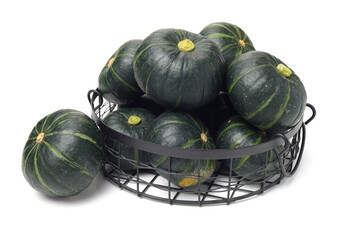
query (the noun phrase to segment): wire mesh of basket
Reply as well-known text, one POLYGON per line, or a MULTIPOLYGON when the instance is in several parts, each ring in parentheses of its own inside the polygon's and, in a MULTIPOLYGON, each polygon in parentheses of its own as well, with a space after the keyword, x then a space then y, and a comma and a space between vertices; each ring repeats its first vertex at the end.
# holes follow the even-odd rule
POLYGON ((301 160, 305 144, 306 134, 306 125, 313 120, 316 114, 316 109, 310 104, 306 105, 312 112, 311 117, 306 121, 301 120, 298 124, 284 133, 272 136, 269 141, 254 146, 242 147, 235 149, 216 149, 210 150, 174 148, 130 137, 112 129, 103 122, 104 116, 116 110, 116 104, 105 101, 100 93, 97 89, 88 91, 88 99, 92 109, 92 118, 101 130, 104 137, 112 138, 135 149, 140 153, 158 154, 166 157, 168 169, 158 169, 145 162, 140 161, 140 157, 133 159, 124 156, 119 145, 115 148, 105 145, 106 158, 102 170, 106 179, 124 189, 138 196, 171 204, 194 205, 227 204, 261 194, 275 185, 279 184, 283 179, 291 177, 297 170, 301 160), (251 172, 244 175, 237 174, 232 168, 233 160, 255 154, 265 154, 265 164, 251 172), (193 174, 185 174, 171 171, 171 164, 179 158, 188 159, 195 162, 197 169, 193 174), (209 159, 216 160, 216 167, 211 177, 205 178, 201 175, 201 162, 209 159), (196 183, 192 187, 182 188, 172 183, 171 178, 181 175, 185 178, 190 179, 196 183), (274 155, 273 169, 268 160, 272 151, 274 155), (120 167, 128 164, 133 166, 130 171, 120 167))

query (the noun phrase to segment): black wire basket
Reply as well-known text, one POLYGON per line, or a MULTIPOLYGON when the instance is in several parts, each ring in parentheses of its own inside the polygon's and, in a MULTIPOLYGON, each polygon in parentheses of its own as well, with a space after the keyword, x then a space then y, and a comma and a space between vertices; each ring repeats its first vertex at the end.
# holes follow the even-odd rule
POLYGON ((193 205, 226 204, 258 195, 280 183, 282 179, 291 177, 299 167, 305 145, 306 131, 306 125, 313 120, 316 114, 316 109, 310 104, 306 105, 312 112, 311 117, 306 121, 301 120, 297 125, 284 134, 276 134, 268 141, 258 145, 233 149, 216 149, 212 150, 190 149, 185 149, 169 147, 133 138, 112 129, 103 122, 104 117, 116 109, 116 104, 105 101, 98 90, 88 91, 88 99, 92 109, 92 118, 101 130, 104 137, 111 137, 122 143, 141 151, 167 156, 169 168, 164 172, 165 178, 161 177, 155 168, 136 159, 128 159, 122 155, 120 147, 114 149, 104 145, 107 157, 102 168, 103 173, 106 179, 124 189, 134 193, 139 197, 143 197, 171 204, 193 205), (197 180, 197 186, 182 188, 171 184, 171 176, 178 173, 171 172, 171 162, 175 158, 184 158, 197 160, 198 166, 198 175, 186 176, 197 180), (253 180, 249 177, 236 175, 231 169, 233 159, 262 153, 266 153, 266 165, 249 174, 255 175, 259 173, 259 178, 253 180), (200 173, 201 160, 214 159, 217 163, 215 170, 211 177, 203 180, 200 173), (275 155, 277 168, 271 173, 267 174, 269 153, 272 149, 275 155), (125 162, 135 166, 135 170, 125 171, 120 167, 125 162), (112 161, 114 156, 118 161, 112 161), (224 164, 228 160, 231 164, 224 164))

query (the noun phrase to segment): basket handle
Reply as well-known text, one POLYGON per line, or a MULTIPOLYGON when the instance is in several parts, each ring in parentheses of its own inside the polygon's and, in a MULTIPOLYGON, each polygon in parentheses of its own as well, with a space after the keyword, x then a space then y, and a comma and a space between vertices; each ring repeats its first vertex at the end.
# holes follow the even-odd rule
POLYGON ((316 115, 316 110, 314 106, 309 103, 307 103, 306 106, 310 108, 312 111, 312 115, 305 123, 306 125, 314 119, 316 115))
POLYGON ((303 137, 302 139, 300 151, 297 159, 292 171, 288 172, 285 167, 282 161, 281 156, 289 149, 290 145, 291 145, 289 140, 285 135, 281 134, 277 134, 273 137, 277 138, 279 137, 283 139, 285 143, 284 148, 284 149, 279 153, 278 154, 276 148, 273 150, 276 156, 282 173, 284 177, 289 178, 294 175, 294 174, 298 168, 302 157, 304 146, 306 135, 305 123, 302 123, 302 127, 301 125, 303 137))
POLYGON ((91 90, 89 91, 87 97, 88 95, 88 100, 93 109, 93 113, 94 112, 100 108, 103 104, 103 98, 98 88, 94 90, 91 90), (97 97, 99 98, 99 104, 96 106, 94 106, 94 102, 97 97))

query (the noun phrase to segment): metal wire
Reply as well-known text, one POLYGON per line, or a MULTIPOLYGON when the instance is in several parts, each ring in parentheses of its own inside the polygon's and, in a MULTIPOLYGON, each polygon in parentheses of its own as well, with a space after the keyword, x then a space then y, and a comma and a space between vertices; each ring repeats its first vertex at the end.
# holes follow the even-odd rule
MULTIPOLYGON (((143 197, 171 204, 194 205, 198 206, 216 204, 227 204, 261 194, 275 185, 279 184, 283 178, 292 176, 299 166, 304 148, 306 135, 305 124, 302 122, 285 134, 276 134, 273 140, 264 146, 275 146, 268 150, 262 151, 259 145, 247 148, 249 151, 246 156, 265 152, 265 165, 258 169, 250 173, 243 175, 239 175, 232 171, 232 167, 233 159, 238 156, 237 152, 228 149, 227 154, 227 160, 220 158, 213 158, 218 161, 215 170, 211 177, 207 179, 201 176, 201 162, 203 159, 193 157, 197 160, 197 174, 192 175, 172 172, 171 167, 172 157, 168 156, 168 170, 163 170, 159 169, 159 173, 163 173, 169 177, 166 179, 160 176, 155 168, 145 163, 140 161, 140 157, 136 160, 125 157, 121 152, 120 143, 117 150, 105 145, 107 157, 103 166, 102 170, 106 179, 124 189, 135 194, 139 197, 143 197), (197 185, 192 187, 182 188, 174 185, 171 180, 172 176, 178 176, 176 175, 190 178, 197 179, 197 185), (268 163, 269 153, 272 149, 277 159, 274 163, 276 170, 272 171, 268 163), (134 170, 125 170, 121 168, 121 162, 125 162, 132 165, 134 170), (226 160, 230 164, 224 164, 226 160)), ((108 114, 116 109, 116 105, 103 100, 100 93, 96 90, 91 90, 88 94, 88 98, 92 108, 92 117, 102 130, 105 137, 112 137, 113 132, 103 126, 102 119, 108 114), (95 103, 98 97, 98 104, 95 103)), ((130 146, 136 148, 140 151, 154 153, 149 147, 151 147, 148 142, 143 146, 137 146, 135 141, 133 140, 130 146)), ((306 122, 307 125, 315 116, 315 109, 312 105, 306 104, 312 111, 312 115, 306 122)), ((181 155, 186 158, 190 157, 190 152, 182 153, 178 152, 177 155, 181 155)), ((169 153, 175 154, 175 149, 169 153)), ((156 146, 152 144, 152 148, 156 146)))

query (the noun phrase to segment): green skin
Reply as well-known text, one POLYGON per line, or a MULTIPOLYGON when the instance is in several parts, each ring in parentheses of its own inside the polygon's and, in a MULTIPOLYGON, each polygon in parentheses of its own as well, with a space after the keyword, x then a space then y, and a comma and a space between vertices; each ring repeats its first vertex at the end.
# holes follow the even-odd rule
POLYGON ((218 47, 219 47, 224 58, 227 66, 229 66, 235 58, 246 52, 251 51, 255 49, 251 41, 247 35, 242 29, 237 26, 233 24, 222 22, 217 22, 208 25, 199 33, 204 36, 213 41, 218 47), (241 40, 244 42, 244 46, 238 41, 241 40))
POLYGON ((53 197, 61 197, 74 195, 82 191, 87 188, 98 173, 102 164, 104 158, 103 149, 103 143, 100 131, 92 120, 88 116, 81 112, 69 109, 60 110, 48 115, 37 123, 30 134, 24 149, 22 159, 22 169, 24 176, 31 186, 38 191, 46 195, 53 197), (38 137, 42 133, 44 133, 43 141, 37 142, 38 137))
MULTIPOLYGON (((177 112, 165 112, 156 118, 148 128, 146 134, 146 140, 155 143, 166 146, 182 148, 207 149, 214 149, 215 145, 212 138, 208 136, 208 130, 200 120, 187 113, 177 112), (204 133, 207 137, 206 141, 203 140, 201 134, 204 133)), ((197 180, 198 174, 198 160, 171 157, 171 172, 176 174, 168 174, 169 164, 169 159, 167 156, 163 156, 150 153, 146 154, 152 166, 156 168, 157 172, 163 177, 167 179, 171 178, 171 183, 177 186, 184 188, 196 186, 205 181, 211 176, 215 169, 216 165, 216 160, 200 160, 200 181, 197 180)))
POLYGON ((98 87, 102 94, 104 98, 111 102, 117 103, 121 103, 123 104, 132 101, 142 95, 143 93, 138 86, 134 77, 133 67, 133 63, 136 50, 142 40, 130 40, 123 44, 110 58, 105 65, 100 74, 98 81, 98 87), (112 63, 112 59, 114 59, 112 63))
POLYGON ((283 132, 296 125, 301 120, 306 104, 307 97, 305 89, 299 78, 294 72, 288 77, 283 75, 277 70, 277 66, 283 62, 268 53, 256 51, 252 51, 241 55, 235 60, 227 71, 226 86, 230 101, 239 114, 248 122, 258 128, 270 134, 279 133, 283 132))
MULTIPOLYGON (((148 125, 154 120, 155 116, 146 110, 138 108, 123 108, 107 115, 104 119, 104 123, 111 128, 119 132, 131 137, 138 139, 144 139, 144 138, 148 125), (128 123, 128 119, 132 116, 140 117, 140 123, 136 125, 132 125, 128 123)), ((148 162, 145 155, 137 149, 117 141, 115 139, 105 136, 105 143, 107 147, 114 150, 113 154, 118 155, 119 150, 122 158, 116 157, 109 153, 109 159, 114 163, 120 167, 123 171, 128 172, 132 171, 137 169, 137 162, 139 158, 140 163, 140 167, 147 166, 148 162)))
POLYGON ((143 41, 137 49, 134 64, 134 71, 135 77, 140 88, 154 101, 167 108, 183 110, 191 110, 199 108, 208 104, 216 98, 222 86, 225 75, 225 69, 224 60, 218 47, 210 40, 201 35, 189 32, 179 29, 161 29, 154 32, 145 39, 143 41), (186 39, 191 40, 195 47, 193 50, 187 52, 179 49, 177 44, 186 39))
MULTIPOLYGON (((236 148, 256 145, 265 142, 269 139, 261 132, 257 129, 250 125, 243 119, 239 116, 233 116, 226 120, 220 127, 217 133, 216 140, 216 147, 219 149, 232 149, 236 148)), ((232 171, 241 177, 251 180, 263 180, 264 173, 267 178, 273 174, 277 173, 278 165, 274 158, 274 154, 272 150, 268 151, 270 152, 253 155, 237 158, 232 159, 232 171)), ((226 160, 226 165, 230 168, 230 159, 226 160)))
POLYGON ((155 115, 159 115, 165 111, 164 107, 156 103, 152 100, 146 95, 146 94, 136 99, 132 102, 125 104, 121 104, 117 106, 117 109, 130 108, 141 108, 145 109, 149 111, 155 115))

